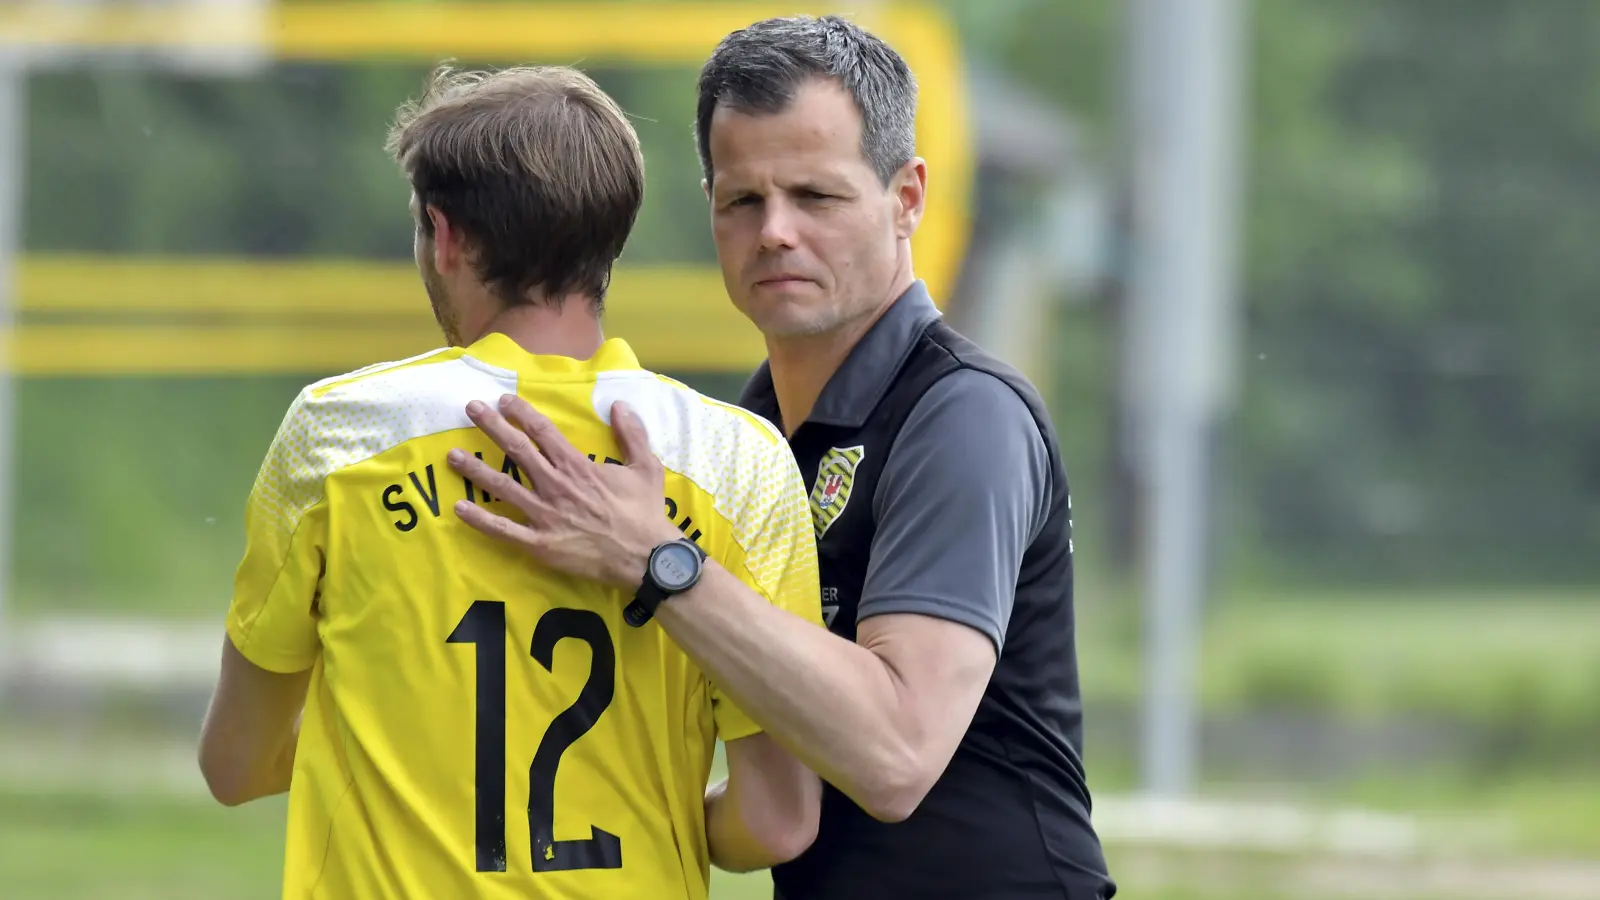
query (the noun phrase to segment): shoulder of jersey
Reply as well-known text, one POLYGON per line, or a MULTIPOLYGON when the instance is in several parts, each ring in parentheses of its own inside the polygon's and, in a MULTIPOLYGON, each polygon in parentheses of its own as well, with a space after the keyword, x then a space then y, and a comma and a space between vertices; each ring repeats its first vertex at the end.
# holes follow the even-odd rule
POLYGON ((372 458, 406 442, 446 431, 473 427, 464 409, 473 398, 491 403, 502 394, 517 391, 517 374, 464 355, 459 348, 443 348, 406 359, 372 365, 313 383, 302 390, 295 407, 295 427, 317 451, 315 467, 324 476, 372 458))
POLYGON ((612 404, 624 400, 642 419, 655 452, 665 468, 695 483, 700 489, 717 498, 726 515, 738 513, 742 495, 750 493, 757 482, 781 475, 792 460, 786 440, 770 422, 737 406, 708 397, 675 380, 643 370, 601 372, 594 388, 595 413, 608 422, 612 404))

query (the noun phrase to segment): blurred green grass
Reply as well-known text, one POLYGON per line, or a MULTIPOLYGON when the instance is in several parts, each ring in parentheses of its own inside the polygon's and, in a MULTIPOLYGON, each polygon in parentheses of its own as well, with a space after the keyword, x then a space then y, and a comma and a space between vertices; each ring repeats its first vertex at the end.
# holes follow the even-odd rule
MULTIPOLYGON (((186 739, 99 725, 81 727, 69 734, 36 726, 0 732, 0 896, 7 900, 202 900, 276 900, 280 895, 287 797, 281 795, 226 809, 206 797, 186 739)), ((770 898, 770 878, 765 872, 737 875, 712 869, 712 900, 770 898)), ((709 779, 716 782, 727 774, 720 744, 709 779)))
MULTIPOLYGON (((140 795, 24 794, 0 792, 0 883, 6 900, 276 900, 279 895, 284 805, 281 797, 229 810, 199 799, 140 795)), ((1129 900, 1319 900, 1353 896, 1346 890, 1332 891, 1313 883, 1320 866, 1364 866, 1362 861, 1214 851, 1169 851, 1113 846, 1108 849, 1112 864, 1129 900)), ((766 873, 738 876, 713 871, 713 900, 756 900, 770 897, 770 881, 766 873)), ((1388 900, 1435 900, 1441 893, 1420 890, 1415 894, 1383 892, 1388 900)))
MULTIPOLYGON (((0 740, 0 895, 9 900, 156 900, 267 900, 278 897, 284 830, 285 799, 272 798, 225 810, 203 796, 187 740, 91 727, 71 734, 51 733, 32 743, 9 730, 0 740)), ((1403 878, 1425 884, 1453 861, 1535 873, 1548 861, 1600 859, 1600 773, 1556 781, 1530 771, 1489 783, 1454 769, 1320 787, 1206 783, 1202 797, 1304 801, 1316 808, 1359 807, 1397 812, 1416 822, 1423 835, 1421 856, 1394 859, 1221 848, 1108 843, 1108 854, 1126 897, 1153 900, 1328 900, 1353 894, 1328 890, 1325 881, 1355 871, 1370 879, 1383 867, 1397 867, 1403 878)), ((738 876, 713 871, 713 900, 752 900, 771 896, 766 873, 738 876)), ((1382 896, 1391 900, 1432 900, 1452 895, 1438 886, 1412 894, 1390 882, 1382 896)), ((1096 793, 1103 798, 1124 792, 1126 767, 1107 767, 1113 777, 1096 779, 1096 793)))
POLYGON ((1383 774, 1331 788, 1302 789, 1301 793, 1312 801, 1350 804, 1372 810, 1413 816, 1444 839, 1495 854, 1600 860, 1600 771, 1569 773, 1520 772, 1489 778, 1459 766, 1442 765, 1427 771, 1383 774))
MULTIPOLYGON (((284 801, 277 797, 230 810, 199 800, 156 796, 28 795, 0 792, 0 893, 9 900, 275 900, 281 889, 284 801)), ((750 900, 770 896, 770 880, 765 874, 736 876, 714 871, 713 900, 750 900)))
MULTIPOLYGON (((1201 700, 1210 712, 1277 711, 1320 712, 1358 720, 1429 715, 1465 723, 1546 727, 1600 737, 1600 592, 1595 589, 1287 589, 1237 588, 1221 591, 1204 618, 1200 679, 1201 700)), ((1079 593, 1079 655, 1084 694, 1088 704, 1138 704, 1142 684, 1138 600, 1128 591, 1087 584, 1079 593)))

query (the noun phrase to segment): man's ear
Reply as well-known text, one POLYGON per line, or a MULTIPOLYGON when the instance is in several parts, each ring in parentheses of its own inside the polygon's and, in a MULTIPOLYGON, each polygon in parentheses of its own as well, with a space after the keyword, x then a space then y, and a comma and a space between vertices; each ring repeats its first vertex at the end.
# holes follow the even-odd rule
POLYGON ((893 177, 890 187, 899 204, 896 216, 896 237, 908 239, 915 233, 924 213, 926 197, 927 171, 925 160, 917 156, 905 164, 893 177))
POLYGON ((451 272, 460 263, 463 255, 462 236, 459 230, 454 228, 448 219, 437 207, 430 204, 424 207, 423 211, 432 226, 432 241, 435 269, 441 273, 451 272))

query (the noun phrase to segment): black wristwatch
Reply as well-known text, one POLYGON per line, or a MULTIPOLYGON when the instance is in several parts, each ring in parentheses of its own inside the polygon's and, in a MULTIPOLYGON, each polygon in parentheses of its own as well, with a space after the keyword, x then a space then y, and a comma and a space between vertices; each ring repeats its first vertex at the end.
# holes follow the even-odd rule
POLYGON ((624 619, 631 627, 641 627, 650 621, 659 605, 666 600, 693 587, 701 576, 706 553, 693 541, 686 537, 658 545, 650 554, 644 579, 632 602, 625 608, 624 619))

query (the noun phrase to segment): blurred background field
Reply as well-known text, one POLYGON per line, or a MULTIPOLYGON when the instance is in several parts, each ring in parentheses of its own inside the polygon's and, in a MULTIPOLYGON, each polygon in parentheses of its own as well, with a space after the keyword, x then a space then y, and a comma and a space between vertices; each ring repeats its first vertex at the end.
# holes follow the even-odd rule
MULTIPOLYGON (((1159 900, 1334 898, 1600 898, 1600 265, 1591 245, 1600 228, 1600 5, 1502 0, 1207 0, 1199 6, 1237 23, 1236 183, 1214 288, 1213 395, 1203 410, 1204 596, 1195 632, 1198 766, 1186 791, 1147 791, 1151 538, 1148 410, 1151 334, 1192 322, 1141 281, 1154 215, 1201 185, 1146 179, 1139 166, 1198 148, 1147 144, 1186 108, 1164 100, 1138 48, 1178 48, 1179 7, 1161 0, 880 3, 395 3, 377 13, 341 4, 167 3, 121 19, 81 3, 8 3, 0 16, 0 182, 18 197, 9 266, 10 536, 3 601, 4 688, 0 732, 0 895, 9 899, 276 897, 282 842, 282 802, 224 811, 205 798, 191 746, 216 659, 249 482, 288 402, 305 382, 438 343, 411 265, 405 186, 381 152, 385 124, 431 63, 580 62, 633 114, 648 158, 649 200, 619 271, 609 325, 651 364, 723 398, 735 394, 761 345, 719 290, 691 138, 694 70, 720 33, 770 13, 846 11, 899 46, 923 80, 920 132, 938 212, 916 257, 955 323, 1029 372, 1049 393, 1073 480, 1088 761, 1099 823, 1126 897, 1159 900)), ((716 898, 762 897, 765 876, 719 877, 716 898)))

